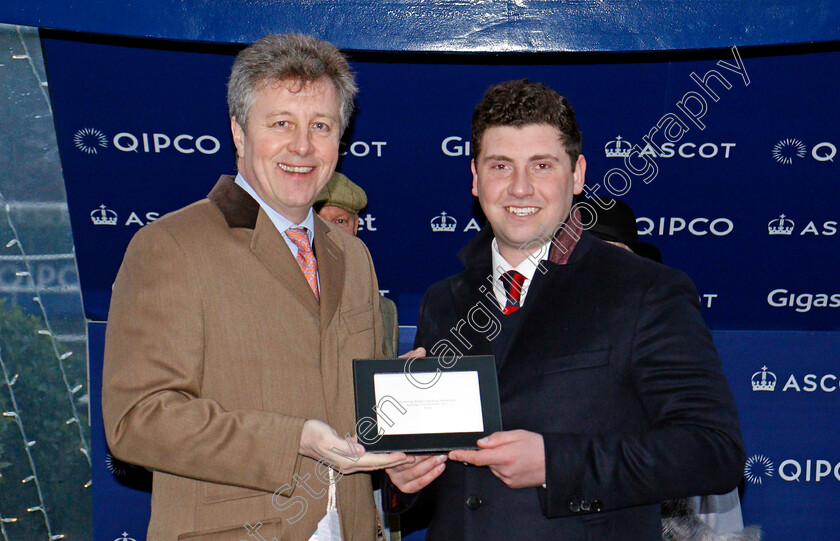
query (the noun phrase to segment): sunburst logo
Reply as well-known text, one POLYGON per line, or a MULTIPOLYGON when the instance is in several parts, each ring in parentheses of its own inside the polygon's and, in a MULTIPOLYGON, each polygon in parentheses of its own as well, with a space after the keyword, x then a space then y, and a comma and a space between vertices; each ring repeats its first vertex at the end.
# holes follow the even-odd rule
POLYGON ((746 460, 744 471, 744 476, 749 483, 762 485, 763 477, 772 477, 774 472, 774 466, 771 460, 767 457, 763 455, 753 455, 746 460))
POLYGON ((127 473, 129 464, 115 458, 111 453, 107 452, 105 459, 105 464, 108 471, 116 477, 124 477, 127 473))
POLYGON ((103 132, 97 129, 87 128, 83 128, 76 132, 73 138, 75 146, 80 150, 89 154, 97 154, 99 148, 108 148, 107 138, 103 132))
POLYGON ((772 154, 777 162, 788 165, 792 164, 794 158, 804 158, 806 151, 806 147, 804 143, 797 139, 788 138, 780 141, 773 147, 772 154))

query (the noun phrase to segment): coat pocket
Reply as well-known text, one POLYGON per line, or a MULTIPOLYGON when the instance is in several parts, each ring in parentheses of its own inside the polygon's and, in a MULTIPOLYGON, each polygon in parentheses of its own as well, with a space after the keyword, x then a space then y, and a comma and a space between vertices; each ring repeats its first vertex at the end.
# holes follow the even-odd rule
POLYGON ((575 370, 601 367, 609 364, 610 347, 600 349, 557 356, 549 359, 543 362, 543 375, 558 373, 575 370))
MULTIPOLYGON (((239 525, 185 533, 181 534, 177 537, 177 541, 240 541, 249 537, 244 523, 239 525)), ((263 521, 261 521, 257 531, 262 538, 269 539, 275 538, 279 540, 282 539, 281 532, 281 525, 282 519, 276 518, 263 521)), ((257 522, 252 524, 256 526, 257 522)))
POLYGON ((271 495, 270 493, 236 486, 205 482, 203 489, 202 502, 210 504, 239 499, 246 498, 271 495))
POLYGON ((350 334, 359 333, 373 328, 374 324, 373 309, 372 305, 368 304, 357 308, 341 312, 341 316, 350 334))

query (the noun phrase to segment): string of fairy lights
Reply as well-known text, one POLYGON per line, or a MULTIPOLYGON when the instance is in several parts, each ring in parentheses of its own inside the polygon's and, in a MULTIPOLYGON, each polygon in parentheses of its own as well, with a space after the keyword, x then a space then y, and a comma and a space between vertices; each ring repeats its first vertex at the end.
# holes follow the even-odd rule
POLYGON ((15 522, 18 520, 15 518, 8 518, 4 517, 2 513, 2 509, 0 509, 0 532, 1 533, 4 541, 9 541, 9 539, 6 531, 5 524, 15 522))
MULTIPOLYGON (((26 270, 16 272, 16 276, 25 277, 36 293, 32 299, 39 307, 45 329, 38 330, 38 333, 49 337, 51 342, 52 349, 62 376, 72 414, 73 415, 64 422, 68 425, 75 424, 77 427, 81 446, 79 451, 84 454, 89 466, 91 465, 90 448, 84 433, 84 426, 79 416, 75 396, 83 387, 82 383, 71 386, 66 370, 64 361, 72 355, 72 351, 60 353, 58 343, 52 330, 46 310, 41 298, 38 285, 33 276, 31 263, 18 236, 17 231, 11 218, 10 208, 7 203, 5 206, 7 221, 14 236, 6 245, 6 249, 17 246, 26 270)), ((2 194, 0 194, 0 200, 2 200, 2 194)))
MULTIPOLYGON (((26 270, 18 271, 15 275, 27 279, 36 294, 32 299, 39 307, 44 328, 37 331, 39 335, 49 337, 58 368, 66 391, 72 415, 65 422, 66 426, 75 424, 78 429, 80 446, 79 450, 91 467, 90 448, 84 433, 85 425, 80 418, 74 396, 85 387, 81 384, 71 385, 64 361, 72 355, 71 351, 61 353, 50 323, 46 309, 42 301, 39 287, 32 274, 32 266, 11 217, 10 207, 7 202, 4 206, 8 224, 13 236, 4 246, 8 249, 17 247, 26 270)), ((24 422, 24 417, 19 409, 15 394, 14 387, 19 378, 18 374, 11 375, 3 358, 0 347, 0 365, 12 408, 2 413, 2 417, 12 420, 18 427, 23 443, 23 447, 29 463, 31 474, 20 481, 24 484, 32 483, 37 490, 38 504, 26 508, 27 513, 40 512, 43 518, 49 540, 52 541, 65 538, 64 534, 53 533, 36 466, 31 449, 38 442, 28 439, 24 422)), ((3 536, 4 541, 8 541, 5 525, 17 521, 17 517, 6 517, 0 513, 0 532, 3 536)), ((85 489, 91 486, 91 480, 84 484, 85 489)), ((3 193, 0 193, 0 201, 4 201, 3 193)))
MULTIPOLYGON (((85 435, 86 425, 81 419, 76 405, 77 395, 85 386, 81 383, 71 381, 64 362, 72 355, 72 351, 61 352, 42 298, 43 291, 33 276, 33 267, 32 262, 27 254, 11 215, 10 206, 0 192, 0 202, 5 208, 7 222, 13 237, 4 244, 7 250, 16 248, 24 267, 15 275, 26 281, 34 295, 31 300, 36 303, 40 311, 42 328, 38 329, 37 333, 49 339, 57 368, 61 374, 71 414, 65 421, 65 425, 75 425, 78 432, 79 452, 85 456, 89 469, 91 465, 90 446, 85 435)), ((0 344, 0 368, 8 395, 11 408, 0 413, 1 420, 14 422, 21 437, 24 452, 29 464, 30 473, 20 483, 34 486, 37 494, 37 504, 26 507, 27 513, 40 513, 43 519, 49 541, 63 539, 66 535, 54 532, 46 504, 42 487, 32 449, 38 442, 34 439, 30 439, 25 422, 25 413, 21 411, 15 392, 15 386, 20 378, 19 374, 13 373, 3 356, 2 344, 0 344)), ((28 61, 45 101, 46 107, 51 115, 52 109, 46 89, 47 83, 41 78, 20 29, 18 25, 17 34, 24 54, 13 55, 11 58, 28 61)), ((18 521, 18 517, 5 516, 0 509, 0 533, 3 541, 9 541, 9 532, 7 526, 18 521)), ((84 488, 91 487, 91 481, 84 483, 84 488)))
MULTIPOLYGON (((64 538, 64 534, 53 534, 36 467, 30 448, 36 444, 36 440, 28 440, 22 416, 18 407, 13 386, 18 378, 17 374, 10 379, 8 371, 2 355, 2 348, 0 348, 0 363, 5 383, 8 389, 12 410, 3 412, 3 416, 12 419, 18 427, 24 443, 24 448, 32 473, 22 480, 22 484, 33 483, 36 489, 39 501, 38 505, 27 508, 27 512, 42 512, 49 540, 55 540, 64 538)), ((3 523, 17 521, 15 517, 7 518, 1 518, 3 523)), ((5 528, 3 528, 3 534, 5 539, 5 528)))

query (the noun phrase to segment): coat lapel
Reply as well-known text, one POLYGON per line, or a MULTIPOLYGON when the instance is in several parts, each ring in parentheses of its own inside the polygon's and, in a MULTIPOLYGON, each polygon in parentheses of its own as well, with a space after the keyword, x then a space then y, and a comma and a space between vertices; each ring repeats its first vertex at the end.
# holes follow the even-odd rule
MULTIPOLYGON (((328 229, 319 218, 315 218, 315 244, 314 249, 318 262, 322 301, 319 305, 285 240, 255 199, 235 183, 234 176, 222 175, 208 196, 219 208, 229 227, 254 229, 249 248, 274 276, 283 283, 314 316, 325 315, 327 324, 335 312, 341 295, 341 286, 343 282, 343 255, 333 242, 327 238, 328 229), (319 251, 319 244, 323 246, 319 251)), ((322 329, 325 324, 322 320, 322 329)))
MULTIPOLYGON (((511 334, 497 364, 498 372, 501 373, 502 369, 508 361, 511 351, 523 351, 521 344, 517 346, 518 342, 526 344, 539 342, 531 342, 532 338, 528 338, 528 332, 533 326, 529 322, 536 318, 545 317, 547 312, 562 309, 561 300, 554 294, 559 292, 559 283, 555 281, 559 275, 567 275, 567 269, 553 264, 547 264, 547 271, 544 275, 538 270, 529 289, 516 326, 508 330, 511 334)), ((503 315, 499 317, 507 317, 503 315)))
MULTIPOLYGON (((457 332, 465 338, 471 347, 467 348, 464 344, 455 338, 455 331, 450 331, 446 338, 467 355, 491 355, 491 350, 490 342, 487 338, 487 334, 479 332, 473 329, 469 322, 469 312, 478 305, 485 310, 489 311, 496 318, 503 317, 500 310, 481 291, 484 286, 489 284, 486 279, 488 270, 474 267, 467 270, 463 279, 453 281, 451 288, 451 293, 455 309, 455 313, 459 319, 458 325, 461 329, 457 332)), ((483 317, 477 315, 476 319, 483 321, 483 317)))
MULTIPOLYGON (((566 262, 560 265, 550 262, 545 263, 547 271, 543 274, 538 270, 527 294, 522 310, 522 317, 517 328, 513 330, 499 364, 499 370, 508 360, 511 351, 527 352, 531 344, 539 344, 543 347, 554 342, 553 338, 562 333, 564 329, 556 327, 546 330, 544 322, 549 321, 556 322, 561 320, 556 316, 559 311, 573 311, 575 308, 569 304, 567 282, 578 269, 579 263, 588 252, 591 246, 591 238, 587 233, 578 241, 566 262)), ((510 365, 515 369, 515 362, 510 365)))
POLYGON ((343 293, 344 275, 345 270, 343 251, 329 238, 332 233, 320 218, 315 216, 315 231, 314 250, 318 264, 318 268, 321 288, 320 292, 321 300, 320 305, 321 327, 322 332, 329 325, 336 311, 343 293))
POLYGON ((286 284, 287 288, 296 296, 300 303, 316 317, 319 317, 319 304, 314 295, 296 260, 281 234, 264 211, 260 209, 257 219, 250 247, 252 251, 256 256, 277 279, 286 284))

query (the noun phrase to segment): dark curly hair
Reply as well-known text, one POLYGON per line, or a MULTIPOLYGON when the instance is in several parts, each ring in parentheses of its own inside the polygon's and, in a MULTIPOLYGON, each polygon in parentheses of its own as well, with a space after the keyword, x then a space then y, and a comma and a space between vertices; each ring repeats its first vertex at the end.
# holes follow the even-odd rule
POLYGON ((570 158, 573 172, 582 148, 582 137, 573 108, 564 97, 541 82, 530 82, 527 78, 500 83, 489 88, 473 112, 471 141, 474 158, 480 154, 482 136, 489 127, 506 126, 520 127, 537 124, 547 124, 558 128, 561 134, 561 139, 570 158))

